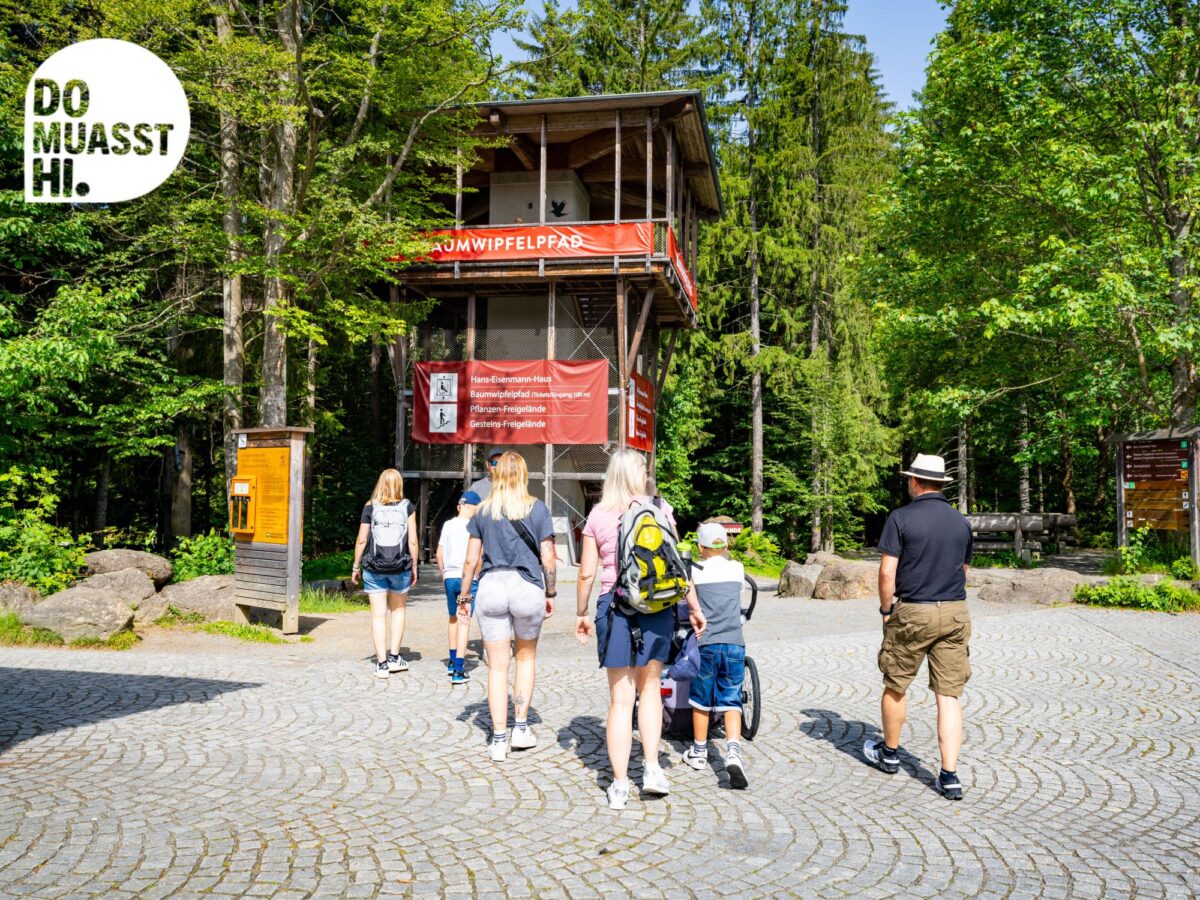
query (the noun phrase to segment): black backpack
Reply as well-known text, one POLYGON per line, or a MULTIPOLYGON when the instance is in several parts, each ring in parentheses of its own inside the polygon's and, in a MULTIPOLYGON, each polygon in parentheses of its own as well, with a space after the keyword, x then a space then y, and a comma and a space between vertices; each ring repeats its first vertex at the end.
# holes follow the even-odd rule
POLYGON ((368 545, 361 562, 362 568, 368 571, 383 574, 397 574, 409 571, 413 565, 408 547, 408 520, 412 507, 407 499, 393 504, 372 504, 372 510, 368 545))

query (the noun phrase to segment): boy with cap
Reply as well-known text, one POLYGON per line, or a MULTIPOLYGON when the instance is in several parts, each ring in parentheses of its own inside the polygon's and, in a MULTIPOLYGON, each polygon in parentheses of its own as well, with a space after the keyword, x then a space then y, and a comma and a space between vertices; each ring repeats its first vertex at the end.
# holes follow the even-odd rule
MULTIPOLYGON (((454 685, 464 685, 469 678, 465 672, 465 654, 471 618, 458 615, 458 601, 462 586, 462 575, 469 539, 467 525, 482 500, 476 492, 468 490, 459 499, 457 516, 444 523, 437 547, 436 560, 443 579, 449 615, 448 630, 449 657, 447 671, 454 685)), ((474 600, 472 595, 472 615, 474 611, 474 600)))
POLYGON ((727 747, 725 766, 732 788, 744 789, 748 783, 744 764, 741 757, 741 696, 744 677, 745 646, 742 631, 741 595, 745 575, 743 565, 725 556, 727 537, 723 525, 710 522, 701 525, 697 533, 700 561, 692 563, 692 580, 708 626, 698 640, 702 671, 690 684, 689 702, 693 709, 694 744, 684 752, 684 761, 694 769, 701 769, 708 765, 707 738, 711 715, 715 712, 724 713, 727 747))

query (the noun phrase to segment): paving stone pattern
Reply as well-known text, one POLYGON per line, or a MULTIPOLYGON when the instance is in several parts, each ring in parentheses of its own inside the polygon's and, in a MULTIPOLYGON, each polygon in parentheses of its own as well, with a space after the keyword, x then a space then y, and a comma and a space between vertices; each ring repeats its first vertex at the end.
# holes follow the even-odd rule
MULTIPOLYGON (((1162 616, 1062 608, 977 618, 972 655, 976 675, 967 693, 967 743, 960 766, 967 799, 953 805, 931 788, 937 761, 932 699, 920 681, 912 696, 901 774, 889 777, 864 765, 858 753, 864 736, 876 734, 878 629, 808 636, 800 618, 749 644, 763 675, 764 719, 759 738, 746 746, 751 789, 731 791, 716 752, 711 771, 695 772, 682 765, 678 741, 663 749, 673 793, 665 800, 633 798, 622 814, 605 808, 604 682, 593 653, 548 640, 535 705, 539 747, 494 765, 484 753, 488 720, 480 671, 467 689, 450 687, 432 650, 405 675, 377 683, 362 660, 305 658, 306 644, 249 653, 226 641, 218 653, 0 651, 0 894, 7 896, 227 896, 282 897, 417 895, 520 897, 897 896, 1190 897, 1200 890, 1200 616, 1162 616)), ((768 600, 778 622, 787 601, 768 600)), ((635 748, 634 784, 642 770, 635 748)))

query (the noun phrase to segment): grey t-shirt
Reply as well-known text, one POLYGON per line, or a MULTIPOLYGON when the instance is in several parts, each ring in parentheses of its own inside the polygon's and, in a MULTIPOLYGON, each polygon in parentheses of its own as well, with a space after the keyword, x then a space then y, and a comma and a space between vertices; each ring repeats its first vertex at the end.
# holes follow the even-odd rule
MULTIPOLYGON (((540 557, 534 554, 511 523, 504 519, 491 518, 490 510, 481 510, 468 522, 468 535, 482 539, 483 561, 480 577, 493 570, 518 572, 523 579, 539 587, 544 587, 540 557)), ((521 520, 539 548, 543 541, 553 536, 553 523, 548 509, 541 500, 535 500, 529 515, 521 520)))
POLYGON ((473 491, 478 494, 480 501, 486 500, 490 493, 491 485, 491 481, 489 477, 483 477, 471 484, 469 490, 473 491))
POLYGON ((701 608, 707 621, 706 630, 698 640, 699 645, 720 644, 734 644, 744 646, 741 617, 741 596, 744 585, 744 568, 741 563, 719 556, 696 561, 692 565, 692 576, 701 608))

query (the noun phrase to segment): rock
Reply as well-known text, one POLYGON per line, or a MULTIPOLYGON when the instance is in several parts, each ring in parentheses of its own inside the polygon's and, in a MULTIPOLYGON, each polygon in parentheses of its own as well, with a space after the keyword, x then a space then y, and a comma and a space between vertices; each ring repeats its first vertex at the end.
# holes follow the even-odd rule
POLYGON ((34 589, 20 582, 14 581, 0 582, 0 613, 7 612, 17 613, 18 617, 23 619, 25 614, 41 599, 39 593, 34 589))
POLYGON ((83 586, 76 586, 53 595, 40 602, 25 614, 23 620, 27 625, 55 632, 68 642, 81 638, 93 638, 104 640, 129 627, 133 619, 133 611, 120 595, 110 591, 83 586))
POLYGON ((117 594, 133 608, 137 608, 142 602, 155 595, 155 584, 149 575, 137 568, 127 568, 116 571, 93 575, 79 582, 76 586, 108 591, 117 594))
POLYGON ((1035 569, 1014 571, 1009 579, 999 580, 984 585, 980 591, 980 599, 993 602, 1021 602, 1047 605, 1073 602, 1075 586, 1085 583, 1095 583, 1096 579, 1066 569, 1048 567, 1035 569))
POLYGON ((812 597, 822 572, 822 566, 813 564, 802 565, 792 560, 786 564, 781 575, 778 592, 778 596, 804 599, 808 599, 812 597))
POLYGON ((815 587, 813 596, 819 599, 830 599, 837 600, 861 598, 877 595, 879 564, 874 562, 847 560, 829 552, 810 553, 806 559, 806 565, 821 566, 821 572, 815 587))
POLYGON ((153 594, 139 604, 135 610, 134 619, 135 628, 151 625, 168 612, 168 603, 163 594, 153 594))
POLYGON ((976 587, 981 587, 991 584, 1009 581, 1022 570, 1006 568, 969 568, 966 577, 966 584, 967 588, 976 587))
POLYGON ((160 588, 169 583, 173 575, 173 566, 166 558, 146 552, 127 549, 108 549, 87 554, 86 561, 89 575, 112 573, 128 568, 136 568, 148 575, 155 583, 156 587, 160 588))
POLYGON ((223 620, 228 622, 234 618, 235 612, 233 585, 233 575, 215 575, 203 576, 176 584, 169 585, 161 591, 160 596, 167 606, 172 606, 183 612, 194 612, 202 615, 209 621, 223 620))

